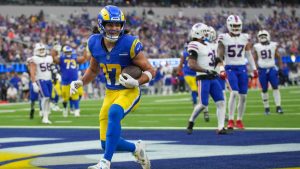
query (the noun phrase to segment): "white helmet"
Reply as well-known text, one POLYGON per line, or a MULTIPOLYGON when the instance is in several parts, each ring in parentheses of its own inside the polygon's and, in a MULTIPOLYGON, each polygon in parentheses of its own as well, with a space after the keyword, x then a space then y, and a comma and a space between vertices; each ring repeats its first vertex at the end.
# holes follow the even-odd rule
POLYGON ((260 43, 270 42, 270 33, 269 35, 268 31, 264 30, 262 30, 258 32, 257 37, 260 43))
POLYGON ((41 43, 37 43, 36 45, 35 43, 34 54, 34 55, 42 57, 46 56, 46 49, 45 45, 41 43))
POLYGON ((63 47, 63 52, 66 57, 71 57, 73 52, 73 48, 67 45, 63 47))
POLYGON ((205 39, 208 35, 209 31, 208 26, 202 23, 197 23, 193 25, 190 33, 191 38, 201 39, 205 39))
POLYGON ((216 40, 217 38, 217 34, 215 30, 212 26, 207 27, 209 28, 209 34, 208 38, 209 42, 212 42, 216 40))
POLYGON ((235 15, 230 15, 227 19, 226 24, 227 22, 227 28, 229 32, 235 35, 237 35, 241 33, 242 31, 242 22, 239 16, 235 15))

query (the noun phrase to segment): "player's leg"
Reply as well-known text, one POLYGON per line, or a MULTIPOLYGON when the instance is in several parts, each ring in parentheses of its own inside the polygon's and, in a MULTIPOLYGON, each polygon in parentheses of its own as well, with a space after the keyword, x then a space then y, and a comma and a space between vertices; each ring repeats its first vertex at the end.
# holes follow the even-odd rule
POLYGON ((269 80, 273 89, 273 95, 276 106, 276 112, 280 114, 283 114, 283 111, 281 107, 281 97, 280 92, 278 87, 279 81, 278 76, 278 72, 275 68, 271 68, 269 74, 269 80))
POLYGON ((71 100, 73 102, 74 114, 75 117, 79 117, 80 115, 79 100, 79 93, 76 93, 72 95, 71 96, 70 102, 71 100))
POLYGON ((70 96, 70 86, 68 85, 62 85, 62 91, 63 107, 63 116, 66 117, 68 116, 68 103, 70 96))
POLYGON ((211 81, 210 92, 210 94, 215 102, 216 103, 217 111, 216 110, 218 122, 217 134, 227 134, 227 132, 224 127, 225 119, 225 104, 223 95, 221 86, 217 79, 211 81))
POLYGON ((259 81, 261 85, 262 91, 261 95, 265 111, 265 114, 268 115, 270 114, 269 100, 268 89, 268 83, 267 72, 266 74, 267 69, 264 69, 260 68, 259 71, 259 81))
POLYGON ((199 99, 198 103, 194 108, 192 113, 189 119, 187 130, 187 134, 191 134, 193 130, 194 123, 199 114, 208 106, 209 92, 210 88, 210 80, 198 80, 198 95, 199 99))
POLYGON ((51 124, 51 121, 49 120, 50 108, 50 100, 52 89, 52 84, 51 80, 48 81, 40 80, 36 82, 38 84, 40 88, 41 102, 43 116, 42 121, 42 123, 49 124, 51 124))
POLYGON ((244 129, 244 126, 242 121, 246 106, 246 102, 248 87, 248 76, 246 66, 243 66, 238 69, 240 69, 239 72, 240 72, 238 78, 239 90, 239 94, 238 111, 236 125, 236 127, 240 129, 244 129))
POLYGON ((184 78, 186 82, 191 90, 191 94, 193 105, 194 107, 197 103, 197 99, 198 95, 197 90, 198 90, 197 88, 197 84, 196 77, 194 76, 184 76, 184 78))
POLYGON ((35 108, 34 110, 35 102, 36 101, 38 100, 38 93, 34 92, 33 89, 31 82, 30 85, 30 119, 33 119, 34 117, 35 108))
POLYGON ((236 106, 236 99, 238 96, 239 95, 238 92, 239 91, 238 80, 236 73, 236 71, 231 68, 233 67, 228 66, 224 67, 226 68, 227 79, 228 79, 230 90, 230 95, 228 103, 228 110, 229 116, 228 125, 228 129, 233 129, 234 125, 234 118, 236 106))

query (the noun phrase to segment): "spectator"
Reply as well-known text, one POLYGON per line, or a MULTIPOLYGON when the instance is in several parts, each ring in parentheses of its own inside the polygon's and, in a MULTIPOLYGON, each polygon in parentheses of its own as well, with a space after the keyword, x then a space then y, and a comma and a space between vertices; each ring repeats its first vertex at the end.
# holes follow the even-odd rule
POLYGON ((14 86, 13 84, 10 84, 8 89, 7 90, 7 100, 10 102, 16 102, 17 100, 17 94, 18 94, 17 90, 14 86))

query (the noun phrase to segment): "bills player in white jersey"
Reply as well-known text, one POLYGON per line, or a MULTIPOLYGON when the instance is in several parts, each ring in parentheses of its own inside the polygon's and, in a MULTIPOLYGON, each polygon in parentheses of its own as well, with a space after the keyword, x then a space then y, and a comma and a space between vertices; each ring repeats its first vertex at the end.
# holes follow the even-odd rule
MULTIPOLYGON (((188 63, 189 67, 197 72, 197 77, 198 89, 199 103, 195 106, 189 121, 187 129, 187 133, 190 134, 192 133, 195 120, 201 111, 206 110, 204 109, 208 106, 209 96, 210 94, 215 102, 217 107, 217 111, 218 125, 217 134, 228 134, 224 127, 225 115, 224 107, 225 105, 221 87, 217 79, 219 75, 215 69, 215 55, 209 43, 205 43, 205 38, 207 38, 209 31, 207 25, 202 23, 198 23, 193 26, 191 32, 192 41, 188 45, 188 50, 189 56, 188 63)), ((224 71, 224 68, 221 70, 224 71)))
POLYGON ((248 87, 248 77, 246 63, 245 58, 247 58, 252 70, 255 77, 259 76, 258 75, 255 63, 253 57, 251 53, 251 44, 249 41, 249 35, 241 32, 242 30, 242 22, 239 16, 235 15, 230 15, 227 19, 227 28, 229 33, 220 34, 218 40, 218 57, 225 58, 225 68, 227 76, 228 81, 231 89, 228 107, 229 114, 228 129, 232 130, 235 126, 240 129, 245 129, 242 121, 246 106, 246 99, 248 87), (236 125, 234 122, 234 117, 236 106, 236 100, 237 96, 239 98, 238 107, 238 111, 236 125))
POLYGON ((166 63, 162 69, 163 74, 164 78, 163 94, 164 95, 171 94, 173 93, 172 86, 172 74, 173 68, 168 64, 170 63, 166 63))
POLYGON ((262 92, 261 94, 266 115, 270 114, 269 98, 268 91, 268 83, 270 82, 271 85, 273 89, 273 93, 274 99, 276 106, 276 112, 280 114, 284 114, 283 113, 281 106, 281 98, 280 93, 278 87, 279 81, 277 68, 275 62, 275 58, 278 60, 279 68, 282 68, 282 61, 279 54, 277 47, 277 43, 270 40, 270 35, 266 30, 262 30, 260 31, 259 31, 257 36, 259 43, 254 44, 254 57, 258 66, 259 74, 259 80, 262 88, 262 92))
POLYGON ((50 100, 52 89, 52 70, 53 60, 51 56, 46 54, 46 50, 45 45, 41 43, 37 43, 35 46, 34 50, 34 54, 29 61, 29 63, 31 78, 33 89, 35 92, 39 92, 41 100, 42 113, 43 117, 42 119, 42 123, 49 124, 51 124, 51 122, 48 117, 49 117, 50 111, 50 100))
MULTIPOLYGON (((223 93, 224 101, 225 103, 224 110, 225 108, 224 112, 226 112, 226 94, 225 90, 226 86, 226 75, 225 71, 221 71, 220 68, 221 67, 223 66, 216 66, 216 71, 221 75, 218 78, 218 80, 221 86, 223 93)), ((217 50, 218 46, 217 39, 217 34, 214 28, 210 26, 209 27, 209 33, 208 40, 210 43, 212 49, 215 55, 217 55, 217 50)), ((217 62, 221 62, 219 61, 221 60, 217 61, 217 62)))

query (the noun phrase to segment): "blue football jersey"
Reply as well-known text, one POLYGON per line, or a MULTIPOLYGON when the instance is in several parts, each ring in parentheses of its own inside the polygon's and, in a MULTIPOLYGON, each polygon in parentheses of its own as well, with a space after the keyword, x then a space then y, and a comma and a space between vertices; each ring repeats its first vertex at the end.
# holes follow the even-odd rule
POLYGON ((63 85, 68 85, 73 81, 78 80, 78 75, 77 58, 77 54, 74 53, 70 56, 72 57, 68 57, 63 54, 60 55, 60 68, 62 80, 61 83, 63 85))
POLYGON ((196 76, 196 72, 189 67, 188 64, 188 58, 189 54, 186 49, 186 47, 183 52, 184 62, 183 61, 183 66, 182 71, 183 69, 184 76, 196 76))
POLYGON ((120 37, 116 43, 115 47, 109 52, 106 49, 103 43, 103 38, 104 38, 102 34, 94 34, 89 37, 88 43, 88 49, 94 59, 98 62, 101 69, 105 76, 106 86, 108 89, 115 90, 124 89, 126 88, 119 83, 119 76, 121 73, 123 68, 128 67, 126 66, 132 65, 132 60, 143 48, 141 43, 137 37, 130 35, 124 35, 120 37))

